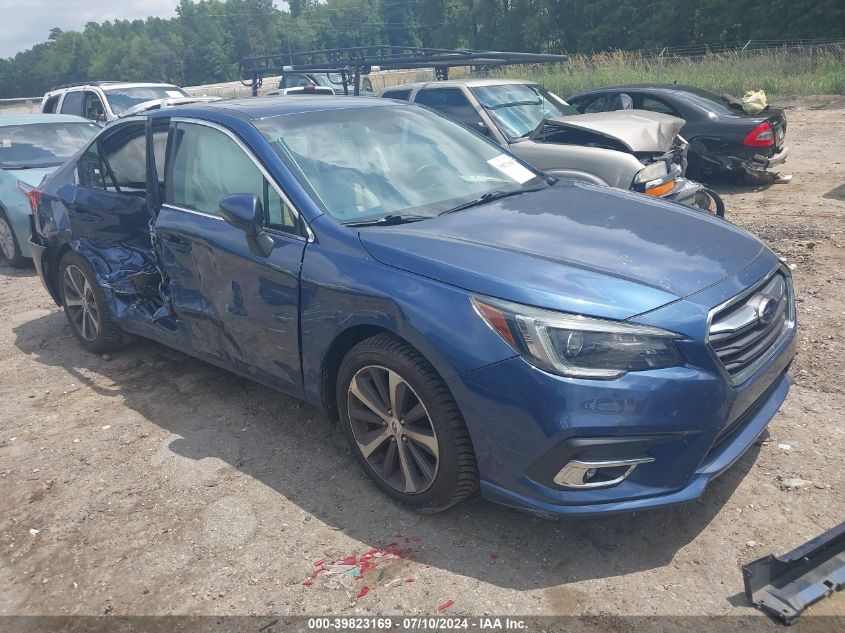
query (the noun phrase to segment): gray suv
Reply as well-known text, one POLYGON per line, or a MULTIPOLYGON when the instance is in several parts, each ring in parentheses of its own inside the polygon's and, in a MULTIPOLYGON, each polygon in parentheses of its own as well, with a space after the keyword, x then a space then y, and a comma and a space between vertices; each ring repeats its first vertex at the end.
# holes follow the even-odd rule
POLYGON ((717 194, 685 178, 687 143, 678 133, 684 123, 682 119, 653 112, 628 110, 590 115, 581 114, 562 99, 536 83, 522 80, 494 79, 461 79, 399 85, 380 91, 379 97, 407 100, 435 109, 486 135, 536 167, 554 176, 573 178, 662 197, 698 207, 718 215, 724 215, 724 205, 717 194))

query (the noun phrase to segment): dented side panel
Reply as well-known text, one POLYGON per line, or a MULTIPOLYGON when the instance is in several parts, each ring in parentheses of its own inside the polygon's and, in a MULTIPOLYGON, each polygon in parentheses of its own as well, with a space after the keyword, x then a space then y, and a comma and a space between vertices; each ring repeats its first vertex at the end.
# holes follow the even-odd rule
POLYGON ((170 299, 174 315, 183 325, 186 346, 203 352, 244 374, 289 392, 298 393, 302 388, 299 354, 299 278, 305 240, 273 234, 274 248, 267 258, 251 253, 243 232, 219 218, 163 206, 154 227, 161 246, 161 264, 167 280, 166 292, 170 299))
POLYGON ((124 242, 143 243, 146 247, 150 247, 148 226, 150 217, 147 211, 146 198, 143 194, 120 193, 107 190, 68 185, 59 193, 67 195, 72 204, 68 206, 68 218, 73 235, 77 238, 86 238, 105 244, 124 242))

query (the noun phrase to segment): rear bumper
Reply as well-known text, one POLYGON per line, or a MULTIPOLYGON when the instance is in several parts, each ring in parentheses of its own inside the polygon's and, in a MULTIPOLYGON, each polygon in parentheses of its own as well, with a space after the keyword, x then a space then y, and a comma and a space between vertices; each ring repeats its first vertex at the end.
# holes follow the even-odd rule
MULTIPOLYGON (((61 305, 61 300, 57 289, 54 285, 54 281, 49 273, 51 268, 50 259, 50 254, 46 242, 46 238, 39 236, 32 232, 28 241, 28 245, 36 271, 43 285, 57 305, 61 305)), ((30 221, 32 226, 32 218, 30 221)))
POLYGON ((764 171, 782 164, 786 161, 789 151, 789 147, 783 147, 780 151, 771 157, 767 157, 758 154, 747 160, 743 161, 743 166, 747 169, 755 172, 764 171))

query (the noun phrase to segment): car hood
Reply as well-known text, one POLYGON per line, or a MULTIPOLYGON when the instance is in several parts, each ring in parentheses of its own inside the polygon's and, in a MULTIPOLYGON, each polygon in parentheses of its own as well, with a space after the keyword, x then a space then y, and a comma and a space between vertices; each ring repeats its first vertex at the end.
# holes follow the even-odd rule
POLYGON ((542 122, 531 136, 532 140, 542 142, 539 132, 542 127, 567 127, 590 131, 621 142, 632 152, 666 152, 672 149, 675 138, 686 122, 682 119, 664 114, 641 110, 620 110, 608 112, 592 113, 547 119, 542 122))
POLYGON ((436 218, 402 225, 360 229, 360 239, 371 256, 382 263, 472 291, 545 308, 622 320, 646 312, 715 284, 751 263, 766 247, 751 235, 719 219, 676 203, 653 199, 643 195, 562 179, 557 185, 535 192, 528 192, 436 218))
POLYGON ((31 186, 36 187, 40 184, 44 177, 54 172, 59 167, 57 166, 50 167, 23 169, 11 169, 6 171, 15 178, 31 186))

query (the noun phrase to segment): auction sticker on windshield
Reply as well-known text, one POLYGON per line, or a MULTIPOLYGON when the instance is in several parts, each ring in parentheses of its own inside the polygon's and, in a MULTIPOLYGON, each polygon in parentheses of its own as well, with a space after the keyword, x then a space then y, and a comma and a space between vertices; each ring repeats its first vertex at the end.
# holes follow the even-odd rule
POLYGON ((509 156, 502 154, 487 161, 487 163, 519 184, 524 184, 537 176, 528 169, 509 156))

